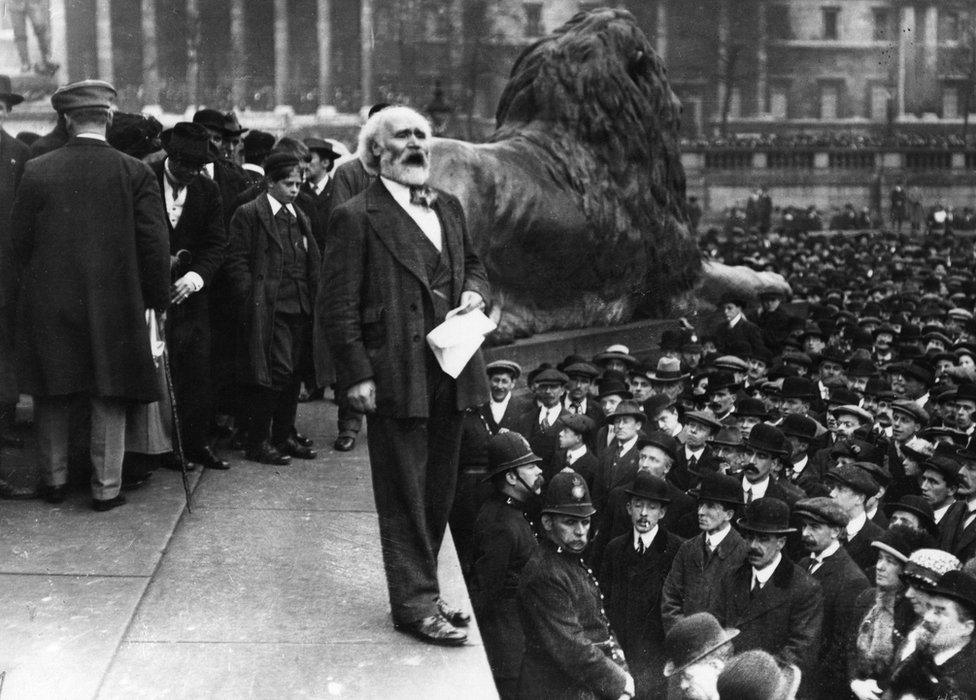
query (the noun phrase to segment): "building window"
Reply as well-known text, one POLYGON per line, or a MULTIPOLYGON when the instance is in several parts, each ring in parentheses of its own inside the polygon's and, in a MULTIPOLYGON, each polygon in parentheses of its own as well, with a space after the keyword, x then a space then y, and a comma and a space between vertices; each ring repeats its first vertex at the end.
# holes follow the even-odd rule
POLYGON ((940 30, 940 39, 943 41, 955 42, 960 40, 961 36, 961 25, 959 11, 946 10, 940 12, 941 27, 940 30))
POLYGON ((838 118, 839 89, 837 85, 832 83, 825 83, 820 86, 820 118, 823 120, 834 120, 838 118))
POLYGON ((770 103, 769 110, 772 117, 780 119, 786 119, 788 115, 788 86, 781 84, 774 84, 770 86, 770 103))
POLYGON ((774 39, 787 40, 795 38, 792 31, 789 10, 789 6, 782 4, 773 4, 768 6, 767 11, 767 28, 769 36, 774 39))
POLYGON ((891 14, 888 8, 872 8, 873 22, 873 40, 878 41, 886 41, 890 40, 892 36, 891 25, 891 14))
POLYGON ((528 37, 537 37, 542 36, 543 32, 542 21, 542 7, 541 3, 524 3, 523 8, 526 20, 525 29, 525 35, 528 37))
POLYGON ((955 119, 960 116, 959 105, 959 92, 957 86, 944 86, 942 92, 942 119, 955 119))
POLYGON ((838 39, 838 21, 840 12, 840 8, 834 7, 825 7, 821 9, 822 15, 822 25, 823 31, 822 38, 826 40, 834 40, 838 39))
POLYGON ((887 88, 883 85, 872 85, 870 93, 870 118, 875 121, 886 121, 888 117, 888 105, 889 93, 887 88))

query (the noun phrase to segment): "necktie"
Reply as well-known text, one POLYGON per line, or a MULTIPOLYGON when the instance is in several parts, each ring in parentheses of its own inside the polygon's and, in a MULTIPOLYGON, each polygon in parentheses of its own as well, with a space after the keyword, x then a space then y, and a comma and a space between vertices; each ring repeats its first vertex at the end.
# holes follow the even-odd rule
POLYGON ((549 416, 548 411, 544 411, 542 415, 542 420, 541 418, 540 424, 543 429, 547 429, 552 426, 549 421, 549 416))
POLYGON ((821 563, 819 559, 815 556, 811 556, 811 558, 807 568, 808 573, 813 573, 814 569, 821 563))
POLYGON ((290 222, 294 217, 286 207, 282 206, 275 217, 284 222, 290 222))
POLYGON ((167 181, 170 185, 173 191, 173 199, 175 200, 179 198, 181 193, 185 186, 178 182, 167 173, 164 173, 167 181))
POLYGON ((698 460, 696 456, 692 456, 687 465, 690 472, 695 472, 698 464, 698 460))
POLYGON ((636 550, 638 555, 643 555, 646 550, 643 539, 638 537, 638 541, 636 550))
POLYGON ((410 200, 411 204, 422 206, 429 209, 437 199, 437 193, 425 186, 410 186, 410 200))
POLYGON ((752 502, 753 498, 753 493, 751 488, 747 488, 746 490, 745 497, 745 503, 748 504, 752 502))
POLYGON ((583 413, 581 403, 572 403, 570 409, 573 413, 578 415, 583 413))
POLYGON ((976 517, 976 510, 972 510, 968 512, 966 519, 964 523, 964 529, 969 527, 973 522, 976 517))

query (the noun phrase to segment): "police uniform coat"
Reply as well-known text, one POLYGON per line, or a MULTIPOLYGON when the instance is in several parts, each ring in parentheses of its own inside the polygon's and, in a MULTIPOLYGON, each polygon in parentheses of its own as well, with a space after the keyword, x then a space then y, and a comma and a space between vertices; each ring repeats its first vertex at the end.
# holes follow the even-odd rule
MULTIPOLYGON (((820 584, 824 598, 823 624, 812 673, 804 678, 804 685, 811 697, 822 698, 826 700, 845 697, 850 689, 846 670, 855 628, 858 621, 856 603, 860 593, 871 587, 867 577, 842 547, 824 561, 810 576, 820 584)), ((808 556, 798 562, 801 569, 808 570, 811 560, 808 556)))
POLYGON ((497 492, 481 507, 474 526, 474 557, 472 584, 472 602, 495 679, 517 683, 524 651, 524 638, 516 598, 522 570, 538 546, 534 531, 524 511, 524 504, 497 492))
POLYGON ((533 554, 523 570, 518 592, 519 609, 526 640, 526 647, 519 680, 518 697, 527 699, 546 698, 574 699, 617 698, 625 691, 628 670, 625 662, 621 664, 611 658, 611 649, 620 647, 611 631, 604 609, 599 586, 578 555, 563 550, 547 539, 533 554))
POLYGON ((663 585, 682 540, 659 525, 658 530, 650 544, 642 554, 635 550, 633 530, 611 540, 604 551, 599 579, 605 597, 607 614, 611 627, 620 643, 634 678, 638 697, 656 697, 661 689, 663 667, 666 656, 664 648, 665 633, 661 616, 661 597, 663 585))
MULTIPOLYGON (((371 377, 377 385, 377 414, 395 418, 426 418, 428 413, 427 354, 426 334, 434 328, 425 320, 432 317, 433 298, 419 250, 397 233, 415 224, 377 178, 365 191, 334 209, 328 230, 342 234, 330 236, 326 249, 316 311, 318 327, 323 329, 335 363, 338 389, 342 391, 371 377)), ((488 277, 470 239, 459 200, 449 194, 440 193, 433 206, 441 220, 443 241, 450 254, 452 282, 457 293, 473 290, 489 301, 488 277)), ((488 400, 485 363, 478 351, 456 379, 456 408, 459 412, 488 400)))
MULTIPOLYGON (((10 226, 10 217, 12 204, 29 155, 28 147, 0 128, 0 279, 11 279, 14 274, 9 261, 11 235, 10 226)), ((13 335, 15 304, 15 290, 11 290, 11 295, 8 299, 4 290, 5 285, 0 284, 0 403, 15 403, 19 397, 15 368, 15 347, 13 341, 13 335)))
POLYGON ((63 147, 27 163, 11 216, 14 264, 21 273, 17 320, 20 382, 22 391, 44 397, 86 392, 94 396, 149 403, 159 399, 158 383, 151 355, 145 309, 165 310, 169 303, 169 243, 159 188, 149 167, 100 140, 74 137, 63 147))
POLYGON ((723 626, 739 629, 740 633, 735 642, 736 652, 759 648, 775 656, 780 663, 797 665, 803 673, 808 673, 818 650, 824 608, 823 593, 819 584, 784 554, 766 586, 752 593, 752 567, 747 561, 724 578, 713 602, 712 612, 723 626))
POLYGON ((706 558, 703 533, 683 543, 679 549, 665 581, 662 593, 662 619, 666 633, 679 619, 695 613, 713 610, 716 604, 715 596, 724 578, 744 563, 748 548, 741 535, 732 528, 712 554, 706 558))
MULTIPOLYGON (((230 244, 225 265, 225 272, 236 298, 240 300, 241 322, 236 366, 239 380, 245 384, 272 387, 271 357, 275 307, 284 264, 283 250, 268 197, 263 195, 243 205, 234 213, 229 230, 230 244)), ((312 297, 317 286, 320 255, 307 218, 296 206, 296 222, 306 244, 307 283, 312 297)))

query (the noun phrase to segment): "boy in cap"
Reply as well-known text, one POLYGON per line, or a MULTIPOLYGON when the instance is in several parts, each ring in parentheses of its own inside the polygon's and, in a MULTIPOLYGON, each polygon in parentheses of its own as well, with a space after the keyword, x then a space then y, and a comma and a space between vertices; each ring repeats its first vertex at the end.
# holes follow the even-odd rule
POLYGON ((679 438, 683 446, 676 456, 675 465, 668 479, 679 488, 688 489, 697 483, 698 474, 717 470, 718 465, 712 449, 708 444, 708 440, 721 429, 721 425, 709 411, 689 411, 685 413, 683 430, 679 438))
POLYGON ((847 666, 849 644, 851 640, 850 625, 856 614, 856 602, 860 592, 870 587, 869 579, 842 546, 841 535, 849 520, 848 513, 829 497, 816 497, 798 501, 794 508, 794 515, 801 523, 801 542, 808 555, 798 562, 821 586, 824 598, 824 615, 819 647, 816 654, 812 673, 805 684, 812 697, 833 698, 844 697, 848 689, 847 666))
POLYGON ((595 513, 585 481, 577 474, 559 471, 548 485, 544 494, 541 520, 545 538, 523 569, 517 596, 526 644, 517 693, 518 697, 634 697, 635 683, 604 611, 600 587, 592 572, 580 559, 588 540, 591 518, 595 513))
POLYGON ((846 548, 848 553, 866 575, 870 575, 877 557, 870 543, 876 540, 884 530, 867 517, 866 506, 868 499, 878 492, 878 484, 865 469, 852 465, 839 465, 828 472, 825 479, 830 489, 830 496, 844 511, 849 518, 846 527, 846 548))
POLYGON ((630 531, 610 541, 603 554, 599 577, 606 601, 607 616, 623 649, 635 681, 638 697, 655 697, 661 693, 661 674, 665 658, 663 644, 665 635, 661 615, 661 592, 665 578, 682 540, 666 529, 662 521, 670 502, 668 485, 663 479, 642 470, 627 489, 626 509, 631 523, 630 531))
POLYGON ((524 639, 516 599, 522 569, 538 546, 533 527, 528 514, 529 504, 541 494, 543 482, 540 458, 532 453, 526 440, 518 433, 506 432, 492 436, 487 443, 488 460, 486 480, 490 481, 495 493, 481 507, 474 525, 474 563, 471 575, 472 598, 480 629, 499 694, 503 698, 515 697, 524 648, 524 639))
POLYGON ((549 471, 546 477, 551 478, 552 474, 561 469, 570 469, 582 475, 587 481, 588 487, 592 485, 599 469, 599 460, 587 446, 586 439, 595 432, 596 424, 589 416, 575 414, 559 418, 560 424, 558 436, 558 448, 554 455, 552 464, 547 466, 549 471))

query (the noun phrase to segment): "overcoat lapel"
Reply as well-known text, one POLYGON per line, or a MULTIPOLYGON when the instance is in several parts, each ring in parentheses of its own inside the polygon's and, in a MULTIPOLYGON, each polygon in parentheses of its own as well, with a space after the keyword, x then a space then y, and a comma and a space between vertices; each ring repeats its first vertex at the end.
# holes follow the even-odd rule
POLYGON ((258 196, 260 200, 259 209, 259 218, 263 226, 268 237, 279 249, 283 249, 282 244, 277 235, 273 216, 270 203, 264 193, 258 196))
POLYGON ((367 214, 370 224, 377 236, 389 250, 393 257, 421 282, 429 290, 426 269, 422 260, 420 250, 402 235, 396 234, 406 226, 416 228, 419 235, 423 235, 416 223, 397 203, 379 179, 376 179, 366 192, 367 206, 367 214))

